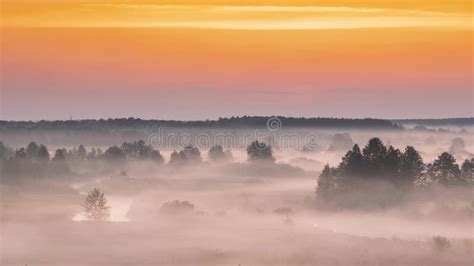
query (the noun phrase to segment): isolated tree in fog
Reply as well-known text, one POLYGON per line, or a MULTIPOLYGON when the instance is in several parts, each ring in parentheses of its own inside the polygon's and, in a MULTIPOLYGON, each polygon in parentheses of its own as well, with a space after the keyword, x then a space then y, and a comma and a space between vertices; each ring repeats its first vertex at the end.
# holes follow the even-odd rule
POLYGON ((441 251, 447 249, 451 247, 451 241, 449 241, 449 239, 443 236, 434 236, 433 239, 433 245, 436 250, 441 251))
POLYGON ((97 188, 95 188, 89 192, 82 206, 84 207, 84 213, 86 218, 91 221, 105 221, 109 218, 110 214, 110 208, 108 205, 107 199, 105 198, 104 193, 97 188))
POLYGON ((275 160, 272 153, 272 147, 263 142, 255 141, 254 141, 247 147, 248 161, 253 162, 269 162, 273 163, 275 160))
POLYGON ((176 200, 174 201, 166 202, 162 205, 160 209, 160 213, 165 214, 170 214, 175 215, 180 214, 178 215, 185 214, 189 214, 194 212, 195 210, 195 205, 187 201, 182 201, 176 200))
POLYGON ((50 161, 49 160, 50 158, 49 151, 48 151, 46 146, 41 144, 38 150, 37 155, 38 160, 50 161))
POLYGON ((461 172, 459 166, 456 162, 455 158, 450 154, 444 151, 428 168, 428 173, 431 178, 436 182, 447 185, 450 184, 456 184, 460 182, 460 178, 461 172))

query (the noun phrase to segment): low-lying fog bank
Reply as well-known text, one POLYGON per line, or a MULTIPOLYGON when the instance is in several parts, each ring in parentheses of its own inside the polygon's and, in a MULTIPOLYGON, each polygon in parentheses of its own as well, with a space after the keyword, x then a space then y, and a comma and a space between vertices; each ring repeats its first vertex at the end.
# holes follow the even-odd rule
MULTIPOLYGON (((422 182, 402 183, 386 168, 387 177, 380 175, 362 161, 372 157, 373 147, 364 147, 369 138, 352 132, 350 141, 342 134, 316 149, 285 149, 257 143, 254 148, 226 150, 221 147, 210 152, 189 147, 158 151, 136 141, 110 149, 103 146, 104 155, 91 155, 92 147, 61 149, 46 155, 40 144, 33 148, 7 147, 9 156, 1 161, 1 218, 0 264, 7 265, 468 265, 474 264, 472 215, 474 206, 472 183, 456 182, 472 179, 472 165, 462 163, 474 153, 472 137, 463 137, 462 143, 453 136, 427 141, 423 139, 407 139, 394 133, 384 140, 386 146, 393 145, 399 149, 381 149, 386 154, 395 154, 401 162, 410 156, 404 146, 413 144, 423 161, 419 172, 422 182), (355 143, 361 145, 362 175, 347 182, 354 156, 355 143), (329 181, 334 183, 324 191, 334 193, 324 199, 317 192, 325 164, 330 170, 329 181), (439 158, 447 151, 455 156, 445 158, 454 160, 447 171, 437 163, 446 162, 439 158), (368 201, 372 207, 359 206, 368 201), (33 149, 37 157, 30 157, 33 149), (371 179, 375 172, 378 180, 371 179)), ((396 165, 404 171, 403 165, 396 165)))

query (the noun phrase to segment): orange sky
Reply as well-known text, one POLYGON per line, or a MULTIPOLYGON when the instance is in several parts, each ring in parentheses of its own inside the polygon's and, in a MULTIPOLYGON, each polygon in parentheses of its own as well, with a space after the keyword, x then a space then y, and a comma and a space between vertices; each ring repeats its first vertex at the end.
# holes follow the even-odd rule
POLYGON ((198 119, 247 114, 306 116, 385 117, 428 117, 473 116, 472 51, 472 4, 468 1, 350 1, 176 1, 132 0, 119 1, 91 0, 2 0, 2 119, 64 119, 72 115, 78 118, 135 116, 151 118, 198 119))

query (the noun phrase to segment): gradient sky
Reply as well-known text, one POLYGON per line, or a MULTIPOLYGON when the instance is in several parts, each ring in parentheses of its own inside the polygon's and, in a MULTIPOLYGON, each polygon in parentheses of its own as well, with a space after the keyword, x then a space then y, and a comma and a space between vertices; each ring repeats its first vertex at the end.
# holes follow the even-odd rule
POLYGON ((227 1, 91 0, 0 0, 2 5, 1 34, 1 77, 0 120, 25 120, 82 118, 135 117, 165 119, 202 119, 238 115, 262 115, 403 118, 423 118, 473 116, 473 18, 471 1, 401 0, 390 1, 370 0, 335 0, 227 1))

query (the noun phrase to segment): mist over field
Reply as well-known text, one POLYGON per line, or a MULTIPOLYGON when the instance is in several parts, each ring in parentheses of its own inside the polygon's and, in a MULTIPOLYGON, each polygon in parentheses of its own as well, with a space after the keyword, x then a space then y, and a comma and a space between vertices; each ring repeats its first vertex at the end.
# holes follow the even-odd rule
POLYGON ((39 122, 28 126, 4 122, 0 132, 1 186, 1 217, 0 264, 5 265, 472 265, 474 258, 472 176, 474 165, 474 123, 432 126, 409 123, 405 125, 334 127, 286 126, 284 118, 269 118, 266 123, 247 126, 186 125, 158 127, 126 126, 80 129, 66 121, 49 128, 39 122))
POLYGON ((0 0, 0 266, 412 266, 474 266, 474 140, 473 55, 474 13, 473 0, 9 0, 0 0))

